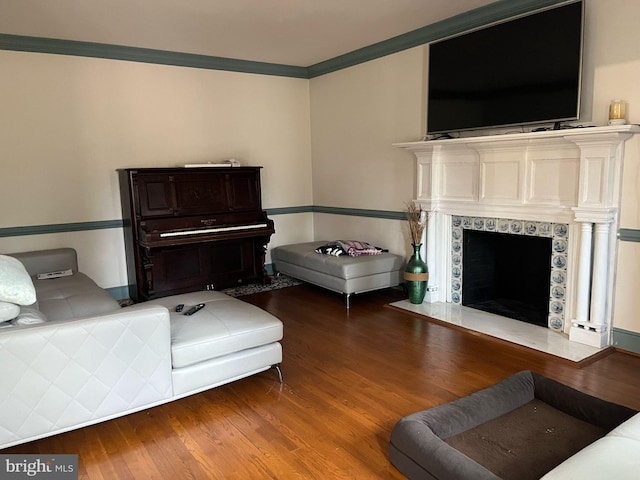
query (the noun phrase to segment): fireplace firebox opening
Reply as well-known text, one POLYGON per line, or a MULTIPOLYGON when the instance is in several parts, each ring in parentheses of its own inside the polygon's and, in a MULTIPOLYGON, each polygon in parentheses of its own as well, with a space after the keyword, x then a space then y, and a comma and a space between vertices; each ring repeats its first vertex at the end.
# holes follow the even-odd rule
POLYGON ((463 305, 524 322, 546 327, 548 322, 549 308, 549 280, 551 272, 552 238, 469 230, 464 230, 463 237, 462 300, 463 305))

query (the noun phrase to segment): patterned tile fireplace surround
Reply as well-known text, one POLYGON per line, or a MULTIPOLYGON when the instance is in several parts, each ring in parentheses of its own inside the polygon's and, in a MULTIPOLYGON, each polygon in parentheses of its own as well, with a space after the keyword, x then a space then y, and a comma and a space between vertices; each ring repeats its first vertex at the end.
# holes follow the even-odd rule
MULTIPOLYGON (((551 271, 549 279, 549 297, 548 326, 553 330, 562 331, 565 323, 565 297, 567 278, 567 261, 569 248, 568 239, 568 224, 558 223, 527 221, 512 219, 457 216, 452 216, 451 231, 451 303, 462 306, 462 283, 464 263, 462 241, 465 230, 493 232, 509 235, 522 235, 552 238, 552 253, 549 259, 551 266, 551 271)), ((518 263, 519 258, 512 258, 513 262, 518 263)), ((528 253, 522 252, 523 256, 528 253)))
POLYGON ((464 267, 462 241, 465 230, 489 231, 507 235, 525 235, 551 238, 548 329, 568 336, 569 340, 599 348, 609 345, 616 257, 619 204, 625 141, 640 132, 640 127, 625 125, 486 136, 405 143, 394 145, 412 152, 416 159, 416 200, 433 213, 426 234, 426 249, 423 253, 429 266, 430 276, 425 303, 462 305, 462 274, 464 267))

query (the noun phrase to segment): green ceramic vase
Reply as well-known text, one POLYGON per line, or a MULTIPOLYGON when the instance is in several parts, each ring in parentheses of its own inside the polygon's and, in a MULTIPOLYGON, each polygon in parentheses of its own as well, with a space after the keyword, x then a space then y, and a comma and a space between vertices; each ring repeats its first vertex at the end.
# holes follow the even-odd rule
POLYGON ((429 275, 427 264, 420 258, 420 251, 422 244, 412 244, 414 251, 412 256, 405 268, 404 273, 405 286, 407 290, 410 303, 415 304, 420 304, 423 302, 426 292, 429 275))

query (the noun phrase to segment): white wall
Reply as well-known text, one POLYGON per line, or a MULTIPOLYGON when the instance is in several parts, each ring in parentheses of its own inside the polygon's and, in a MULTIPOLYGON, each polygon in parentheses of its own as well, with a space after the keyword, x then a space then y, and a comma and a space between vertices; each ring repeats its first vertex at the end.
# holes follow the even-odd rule
POLYGON ((392 252, 408 257, 410 253, 405 245, 410 244, 406 227, 406 222, 392 219, 371 218, 359 216, 339 215, 319 213, 314 213, 314 225, 316 233, 316 240, 356 239, 365 241, 379 247, 388 249, 392 252))
MULTIPOLYGON (((2 176, 0 228, 121 219, 121 213, 116 169, 126 167, 154 167, 213 161, 233 156, 248 165, 262 165, 263 208, 270 208, 312 204, 309 93, 309 80, 59 55, 0 51, 0 106, 0 161, 2 176)), ((120 228, 87 232, 0 238, 0 253, 61 246, 75 246, 86 272, 105 288, 127 285, 122 234, 120 228)), ((311 240, 312 226, 310 215, 285 215, 277 217, 274 244, 288 241, 294 231, 296 240, 311 240)))
MULTIPOLYGON (((640 16, 640 2, 627 0, 587 0, 586 52, 589 63, 593 68, 593 122, 599 125, 606 124, 609 104, 612 99, 625 99, 628 103, 627 111, 629 123, 640 123, 640 38, 637 20, 640 16)), ((640 333, 640 296, 640 242, 619 242, 614 305, 614 327, 640 333)), ((620 228, 640 230, 640 137, 626 143, 620 221, 620 228)))
MULTIPOLYGON (((0 227, 108 220, 121 218, 115 169, 122 167, 165 166, 235 157, 247 164, 263 164, 263 202, 265 208, 317 205, 344 208, 399 211, 414 197, 414 157, 391 144, 420 139, 425 129, 425 88, 427 47, 418 47, 308 80, 56 55, 0 51, 0 106, 0 162, 2 178, 0 227)), ((633 0, 587 0, 582 122, 605 125, 609 101, 618 97, 628 101, 629 121, 640 124, 640 33, 636 19, 640 17, 640 2, 633 0)), ((401 221, 306 213, 274 216, 277 232, 270 245, 350 235, 401 253, 410 253, 401 221)), ((0 238, 0 251, 7 252, 68 245, 78 249, 81 265, 105 287, 126 285, 121 231, 113 229, 88 232, 0 238)), ((640 333, 640 298, 636 293, 640 284, 640 243, 622 242, 619 252, 614 326, 640 333)), ((621 228, 640 229, 640 138, 627 143, 621 228)))
MULTIPOLYGON (((414 197, 413 156, 395 150, 391 145, 396 142, 420 140, 424 132, 427 55, 427 47, 417 47, 403 52, 316 78, 311 81, 311 103, 314 204, 321 205, 389 210, 402 210, 405 202, 414 197)), ((640 34, 637 21, 640 16, 640 2, 632 0, 586 0, 585 37, 581 124, 606 125, 610 100, 621 98, 628 102, 628 118, 631 123, 640 123, 640 34)), ((614 310, 614 326, 640 333, 640 297, 635 293, 640 287, 640 243, 622 242, 618 259, 618 286, 614 310)), ((343 230, 350 236, 373 240, 399 252, 408 253, 408 241, 403 245, 397 234, 401 222, 381 220, 374 222, 350 221, 348 217, 315 214, 315 235, 317 239, 333 238, 343 230)), ((621 217, 621 228, 640 229, 640 170, 639 164, 640 138, 627 142, 621 217)))
MULTIPOLYGON (((424 130, 424 47, 418 47, 312 79, 311 84, 311 113, 314 205, 392 211, 401 211, 415 196, 413 190, 414 163, 410 154, 392 146, 394 142, 418 140, 424 130)), ((378 220, 374 222, 358 222, 355 218, 338 215, 315 214, 315 239, 332 239, 348 235, 389 249, 395 253, 408 254, 409 241, 398 235, 402 222, 391 220, 378 220), (336 224, 349 226, 340 236, 336 224)))

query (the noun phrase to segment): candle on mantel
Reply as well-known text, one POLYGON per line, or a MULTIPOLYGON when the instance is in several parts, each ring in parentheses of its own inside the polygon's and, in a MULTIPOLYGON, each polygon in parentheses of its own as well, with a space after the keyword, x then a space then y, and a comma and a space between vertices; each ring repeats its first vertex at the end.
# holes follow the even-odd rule
POLYGON ((626 102, 622 100, 613 100, 610 105, 609 110, 609 125, 622 125, 626 124, 626 102))

